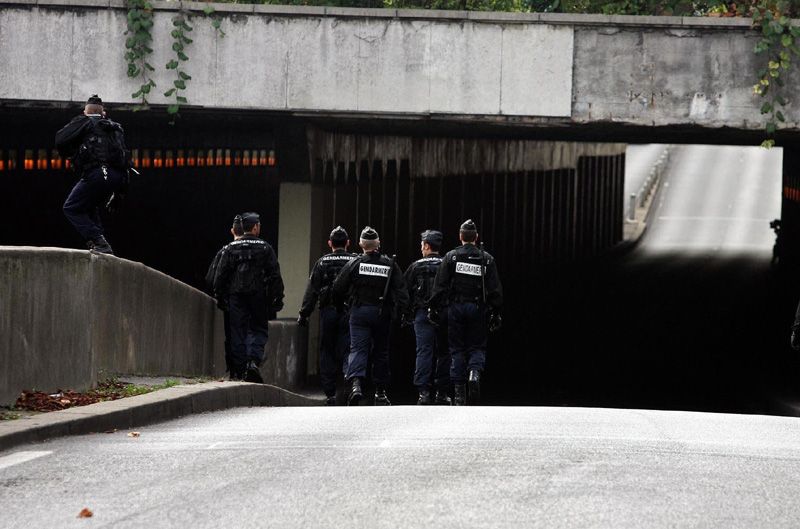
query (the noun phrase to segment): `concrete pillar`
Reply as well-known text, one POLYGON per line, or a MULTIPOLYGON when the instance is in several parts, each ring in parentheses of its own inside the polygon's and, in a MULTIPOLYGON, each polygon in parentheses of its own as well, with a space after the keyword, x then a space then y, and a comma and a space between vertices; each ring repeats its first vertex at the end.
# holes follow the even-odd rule
MULTIPOLYGON (((279 318, 296 319, 301 304, 311 267, 321 254, 327 234, 322 223, 322 186, 305 183, 282 182, 280 186, 278 253, 285 290, 284 309, 278 314, 279 318)), ((308 374, 316 374, 318 362, 318 319, 312 316, 309 327, 308 356, 307 360, 308 374)))

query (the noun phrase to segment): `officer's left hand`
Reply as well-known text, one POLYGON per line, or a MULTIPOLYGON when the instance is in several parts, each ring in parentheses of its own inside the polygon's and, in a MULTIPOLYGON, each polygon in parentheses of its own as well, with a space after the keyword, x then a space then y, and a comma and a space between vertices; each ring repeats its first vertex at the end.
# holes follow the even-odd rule
POLYGON ((125 196, 115 191, 112 195, 106 205, 107 211, 111 214, 115 214, 119 212, 121 208, 121 205, 125 196))
POLYGON ((502 326, 502 316, 498 313, 492 312, 490 314, 488 328, 490 332, 495 332, 499 330, 502 326))
POLYGON ((302 327, 306 327, 308 324, 308 317, 302 314, 300 314, 297 320, 297 324, 302 327))

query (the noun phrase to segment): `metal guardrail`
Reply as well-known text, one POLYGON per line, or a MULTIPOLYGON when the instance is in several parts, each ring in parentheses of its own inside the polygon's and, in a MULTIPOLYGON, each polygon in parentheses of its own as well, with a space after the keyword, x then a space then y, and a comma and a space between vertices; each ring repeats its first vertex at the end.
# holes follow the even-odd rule
POLYGON ((657 188, 660 181, 670 161, 671 152, 673 147, 669 144, 664 150, 649 172, 648 176, 637 193, 632 193, 630 196, 628 220, 633 221, 636 219, 636 209, 644 206, 657 188))

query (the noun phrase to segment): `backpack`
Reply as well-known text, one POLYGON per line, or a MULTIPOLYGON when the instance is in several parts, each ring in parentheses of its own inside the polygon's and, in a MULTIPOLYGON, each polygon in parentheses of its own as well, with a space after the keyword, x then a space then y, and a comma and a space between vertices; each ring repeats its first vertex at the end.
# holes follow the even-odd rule
POLYGON ((91 124, 89 130, 79 148, 75 157, 75 165, 83 170, 102 165, 106 165, 123 170, 127 169, 128 163, 128 154, 125 148, 123 128, 118 123, 105 119, 91 118, 91 124))

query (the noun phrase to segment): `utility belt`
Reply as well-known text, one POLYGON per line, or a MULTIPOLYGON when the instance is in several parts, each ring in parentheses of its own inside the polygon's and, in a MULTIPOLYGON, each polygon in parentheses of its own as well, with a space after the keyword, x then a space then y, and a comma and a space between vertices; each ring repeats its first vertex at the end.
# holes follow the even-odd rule
POLYGON ((450 303, 474 303, 479 305, 483 305, 482 295, 478 294, 473 296, 471 296, 464 294, 455 294, 450 296, 450 303))

